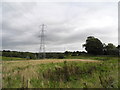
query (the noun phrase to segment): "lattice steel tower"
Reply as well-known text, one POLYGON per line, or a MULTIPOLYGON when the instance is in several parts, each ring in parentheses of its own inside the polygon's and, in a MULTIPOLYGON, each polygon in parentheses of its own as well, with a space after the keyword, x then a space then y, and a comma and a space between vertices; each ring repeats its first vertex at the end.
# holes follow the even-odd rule
POLYGON ((46 55, 45 50, 45 36, 44 29, 45 25, 43 24, 41 25, 40 36, 40 45, 38 58, 41 59, 45 59, 46 55))

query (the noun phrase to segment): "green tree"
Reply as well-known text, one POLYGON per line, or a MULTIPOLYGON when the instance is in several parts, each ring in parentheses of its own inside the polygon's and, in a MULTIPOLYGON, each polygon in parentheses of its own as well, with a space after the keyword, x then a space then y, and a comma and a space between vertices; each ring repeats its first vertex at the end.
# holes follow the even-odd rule
POLYGON ((104 49, 104 53, 107 55, 118 55, 118 50, 119 52, 118 48, 119 47, 117 47, 111 43, 107 43, 109 44, 105 46, 104 49))
POLYGON ((86 43, 82 46, 85 47, 85 51, 86 50, 88 54, 100 55, 103 54, 103 46, 102 42, 98 39, 92 36, 88 36, 90 37, 87 37, 86 43))

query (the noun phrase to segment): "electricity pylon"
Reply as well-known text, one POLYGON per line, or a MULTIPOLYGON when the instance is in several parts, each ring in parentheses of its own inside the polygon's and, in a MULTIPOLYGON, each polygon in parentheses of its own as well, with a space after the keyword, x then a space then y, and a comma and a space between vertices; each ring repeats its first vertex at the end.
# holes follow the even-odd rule
POLYGON ((41 25, 40 36, 40 45, 38 58, 41 59, 45 59, 46 55, 45 50, 45 36, 44 29, 45 25, 43 24, 41 25))

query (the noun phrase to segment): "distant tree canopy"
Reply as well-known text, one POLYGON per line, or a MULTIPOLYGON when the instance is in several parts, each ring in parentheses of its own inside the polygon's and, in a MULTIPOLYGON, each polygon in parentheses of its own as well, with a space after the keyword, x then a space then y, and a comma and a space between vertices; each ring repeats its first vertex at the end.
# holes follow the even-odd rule
POLYGON ((87 37, 86 43, 82 46, 85 47, 85 51, 86 50, 88 54, 100 55, 103 54, 103 46, 102 42, 98 39, 92 36, 88 36, 90 37, 87 37))
POLYGON ((104 45, 104 54, 107 55, 118 55, 119 49, 118 47, 114 47, 116 46, 111 43, 108 43, 108 45, 104 45))
POLYGON ((2 52, 2 56, 11 57, 18 57, 22 58, 35 59, 37 54, 37 53, 23 52, 13 51, 7 50, 3 50, 2 52))
MULTIPOLYGON (((0 51, 2 54, 0 54, 1 56, 10 57, 17 57, 21 58, 34 59, 38 59, 38 53, 26 52, 10 51, 11 50, 3 50, 2 52, 0 51)), ((51 53, 47 52, 49 53, 46 53, 46 58, 55 58, 60 59, 64 58, 64 53, 59 53, 55 52, 51 53)), ((42 58, 41 57, 41 59, 42 59, 42 58)))
POLYGON ((68 51, 65 51, 64 54, 66 56, 76 56, 85 55, 87 53, 84 51, 76 51, 72 52, 68 51))
POLYGON ((119 46, 120 48, 119 44, 116 48, 115 45, 111 44, 113 43, 108 43, 108 45, 106 45, 106 44, 101 42, 99 39, 92 36, 88 36, 90 37, 87 37, 86 43, 82 46, 85 47, 85 51, 86 50, 88 54, 99 55, 118 55, 119 53, 119 46))

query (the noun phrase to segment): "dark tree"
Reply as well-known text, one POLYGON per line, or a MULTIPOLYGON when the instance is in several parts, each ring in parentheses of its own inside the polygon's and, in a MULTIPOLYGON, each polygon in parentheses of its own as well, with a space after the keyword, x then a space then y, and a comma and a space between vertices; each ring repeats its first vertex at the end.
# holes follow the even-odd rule
POLYGON ((88 54, 100 55, 103 54, 103 46, 102 42, 98 39, 92 36, 88 36, 90 37, 87 37, 86 44, 83 45, 84 48, 85 46, 85 50, 86 50, 88 54))
POLYGON ((105 45, 104 48, 104 54, 107 55, 118 55, 119 50, 119 46, 117 47, 111 43, 108 43, 108 45, 105 45))

